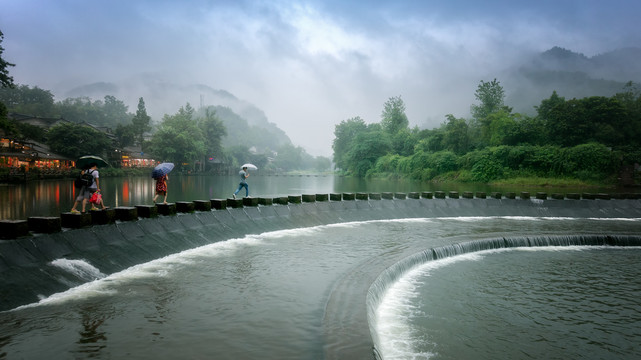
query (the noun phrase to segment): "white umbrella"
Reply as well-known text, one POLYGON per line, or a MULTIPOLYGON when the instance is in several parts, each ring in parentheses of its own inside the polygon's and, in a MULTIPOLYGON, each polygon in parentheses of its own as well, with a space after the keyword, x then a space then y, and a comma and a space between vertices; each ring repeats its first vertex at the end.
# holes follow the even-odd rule
POLYGON ((242 164, 241 169, 242 169, 246 167, 249 169, 253 170, 257 170, 258 168, 254 165, 250 163, 247 163, 243 165, 242 164))

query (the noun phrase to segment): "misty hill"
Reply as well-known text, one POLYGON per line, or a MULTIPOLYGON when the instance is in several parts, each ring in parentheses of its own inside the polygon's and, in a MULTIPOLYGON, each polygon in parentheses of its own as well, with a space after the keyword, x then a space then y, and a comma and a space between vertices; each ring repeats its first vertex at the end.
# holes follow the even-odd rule
POLYGON ((67 92, 64 97, 88 97, 95 100, 102 99, 107 95, 111 95, 124 102, 129 108, 129 112, 135 113, 139 97, 143 97, 147 111, 154 123, 159 123, 165 114, 174 115, 179 108, 189 103, 196 110, 212 107, 227 128, 228 136, 222 140, 224 146, 242 145, 255 146, 259 151, 268 148, 274 150, 280 145, 291 144, 291 140, 284 131, 275 124, 269 121, 262 110, 224 90, 218 90, 202 84, 181 85, 159 80, 150 76, 143 76, 127 81, 123 84, 100 82, 77 87, 67 92))
POLYGON ((222 120, 227 130, 227 136, 223 139, 222 144, 225 148, 238 145, 244 145, 248 147, 255 147, 261 153, 266 149, 277 150, 278 145, 291 144, 289 137, 280 129, 275 125, 270 123, 266 126, 250 125, 245 117, 235 113, 231 108, 220 106, 210 106, 209 109, 215 111, 218 118, 222 120))
MULTIPOLYGON (((641 83, 641 48, 623 48, 590 57, 559 47, 553 47, 547 51, 537 54, 518 63, 508 65, 503 72, 487 75, 486 81, 497 77, 506 92, 506 104, 512 107, 514 111, 531 115, 535 114, 534 106, 540 105, 541 101, 550 97, 554 90, 567 99, 595 96, 611 96, 622 91, 627 82, 641 83)), ((163 80, 154 75, 146 74, 117 83, 101 82, 80 86, 66 93, 65 97, 89 97, 93 99, 102 99, 106 95, 112 95, 121 100, 128 106, 130 112, 135 112, 138 100, 141 96, 145 100, 147 111, 155 122, 159 122, 164 114, 175 114, 179 108, 189 102, 196 110, 211 106, 216 107, 219 116, 224 122, 230 134, 224 143, 239 144, 248 142, 246 136, 251 133, 252 137, 262 135, 263 139, 255 141, 261 142, 274 140, 276 145, 292 143, 287 135, 273 123, 269 121, 262 110, 224 90, 212 88, 206 85, 198 84, 181 85, 163 80), (249 127, 256 127, 257 131, 249 130, 239 119, 244 119, 249 127)))
POLYGON ((554 47, 523 63, 505 71, 502 77, 497 77, 507 91, 506 104, 513 107, 514 111, 530 114, 534 113, 533 107, 539 105, 542 99, 549 98, 554 90, 561 96, 567 99, 595 96, 611 96, 622 91, 626 83, 630 81, 641 84, 641 48, 624 48, 591 57, 558 47, 554 47))

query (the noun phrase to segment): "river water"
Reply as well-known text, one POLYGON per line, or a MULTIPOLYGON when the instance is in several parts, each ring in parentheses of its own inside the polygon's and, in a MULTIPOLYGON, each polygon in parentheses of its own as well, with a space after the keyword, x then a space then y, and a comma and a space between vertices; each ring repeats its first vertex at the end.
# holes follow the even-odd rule
POLYGON ((641 358, 641 350, 638 345, 641 338, 641 268, 637 265, 641 257, 641 248, 583 247, 578 246, 490 250, 467 254, 432 262, 418 267, 395 284, 379 309, 382 342, 380 348, 386 359, 626 359, 641 358))
MULTIPOLYGON (((563 237, 580 235, 641 236, 641 218, 486 216, 482 206, 465 216, 361 221, 259 233, 201 246, 111 273, 85 259, 59 257, 40 270, 63 275, 60 280, 82 279, 83 284, 50 296, 42 296, 40 301, 0 313, 0 359, 371 359, 376 355, 385 359, 522 359, 543 358, 626 359, 641 358, 640 247, 564 247, 563 237), (532 248, 482 249, 415 263, 404 272, 390 270, 421 253, 487 239, 514 240, 532 236, 548 238, 551 245, 532 248), (368 315, 351 331, 344 330, 349 320, 366 311, 368 315), (369 300, 373 284, 381 285, 379 302, 369 300)), ((402 182, 381 182, 329 177, 270 177, 250 176, 250 195, 267 197, 309 193, 455 190, 460 191, 495 191, 487 188, 442 188, 402 182)), ((53 181, 2 188, 2 208, 7 218, 23 218, 28 214, 54 215, 71 206, 72 190, 69 182, 53 181)), ((236 177, 172 176, 169 189, 170 201, 229 197, 237 184, 236 177)), ((104 178, 103 189, 109 206, 151 203, 153 181, 142 178, 104 178)), ((208 237, 207 233, 167 229, 171 238, 208 237)), ((93 234, 104 242, 119 224, 94 227, 93 234)), ((591 206, 600 200, 585 200, 591 206)))
MULTIPOLYGON (((82 259, 58 259, 49 265, 94 280, 26 306, 0 313, 0 359, 372 359, 372 351, 352 353, 347 348, 367 339, 337 339, 342 319, 367 307, 363 292, 383 270, 417 252, 486 238, 557 235, 594 234, 641 235, 641 219, 497 217, 478 216, 472 217, 401 219, 354 222, 263 233, 215 243, 167 256, 108 275, 82 259)), ((640 267, 641 248, 541 247, 531 251, 517 249, 474 252, 421 263, 387 285, 374 322, 358 324, 359 328, 371 330, 379 356, 386 359, 523 359, 541 358, 628 359, 641 357, 640 267)))
MULTIPOLYGON (((493 191, 521 193, 521 191, 554 193, 589 192, 596 193, 600 192, 611 193, 613 189, 593 188, 589 189, 553 188, 509 186, 494 187, 483 184, 437 184, 398 180, 370 179, 362 179, 327 175, 264 176, 252 172, 248 181, 250 188, 250 197, 271 197, 307 194, 323 194, 349 192, 384 192, 459 191, 483 191, 489 194, 493 191)), ((30 181, 24 184, 0 184, 0 219, 25 219, 30 216, 57 216, 63 212, 69 211, 73 205, 76 191, 71 180, 30 181)), ((170 174, 168 185, 168 202, 202 200, 217 198, 229 198, 238 185, 238 176, 192 175, 170 174)), ((102 177, 100 181, 105 206, 132 206, 152 203, 154 192, 154 180, 150 177, 102 177)))

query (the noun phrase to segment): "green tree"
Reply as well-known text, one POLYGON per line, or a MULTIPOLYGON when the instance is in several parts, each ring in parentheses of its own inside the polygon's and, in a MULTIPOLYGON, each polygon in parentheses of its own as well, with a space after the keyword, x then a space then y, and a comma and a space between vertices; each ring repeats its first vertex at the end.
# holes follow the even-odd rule
POLYGON ((569 147, 590 142, 596 142, 610 146, 618 146, 623 144, 628 129, 625 121, 626 113, 621 103, 616 98, 595 97, 580 99, 573 99, 553 108, 546 124, 547 131, 551 142, 563 146, 569 147))
POLYGON ((490 115, 502 111, 506 113, 511 113, 512 109, 504 105, 505 91, 498 81, 495 79, 490 82, 481 81, 475 93, 475 97, 481 104, 471 106, 471 111, 475 127, 477 127, 481 137, 477 139, 478 143, 477 146, 487 146, 490 142, 491 133, 490 126, 491 122, 490 115))
POLYGON ((115 135, 118 142, 120 149, 134 144, 136 136, 135 128, 133 124, 124 125, 118 124, 115 130, 115 135))
POLYGON ((415 146, 417 142, 417 137, 418 129, 413 129, 416 131, 411 131, 407 128, 400 130, 391 136, 391 151, 396 154, 403 156, 410 156, 414 151, 415 146))
POLYGON ((445 148, 459 155, 466 153, 469 149, 470 145, 470 140, 468 130, 469 127, 465 119, 457 119, 452 114, 446 114, 447 122, 444 126, 445 133, 442 140, 445 148))
POLYGON ((544 122, 538 117, 531 117, 519 114, 515 114, 515 119, 517 127, 513 135, 510 140, 510 144, 515 145, 525 144, 542 145, 548 143, 548 137, 544 122))
POLYGON ((429 130, 422 130, 420 136, 421 138, 415 146, 415 152, 421 151, 427 153, 440 151, 445 149, 447 145, 445 141, 446 133, 443 125, 442 127, 429 130))
POLYGON ((47 133, 47 143, 52 152, 65 156, 72 159, 85 155, 94 155, 103 156, 108 153, 114 147, 111 141, 105 134, 87 126, 69 123, 62 123, 51 128, 47 133))
POLYGON ((88 122, 97 125, 101 125, 105 123, 104 113, 101 108, 103 102, 99 101, 94 102, 88 97, 79 97, 75 98, 67 98, 56 103, 57 108, 60 113, 61 117, 69 121, 77 123, 88 122))
POLYGON ((29 140, 41 142, 46 142, 46 133, 44 128, 38 126, 32 125, 25 123, 17 123, 15 124, 17 131, 18 135, 18 139, 22 142, 29 140))
POLYGON ((475 98, 482 103, 478 105, 471 105, 471 112, 474 119, 481 121, 491 114, 504 109, 511 113, 511 109, 507 108, 504 104, 505 93, 503 88, 498 81, 495 79, 490 82, 486 82, 482 80, 480 82, 475 93, 475 98))
POLYGON ((331 169, 331 161, 328 157, 320 156, 316 156, 315 159, 314 169, 320 172, 327 171, 331 169))
POLYGON ((408 119, 405 113, 405 105, 400 96, 388 98, 390 99, 384 104, 384 108, 381 114, 381 125, 386 132, 393 135, 404 129, 407 129, 409 125, 408 119))
POLYGON ((8 68, 16 65, 11 63, 10 63, 3 59, 2 55, 5 49, 1 46, 4 39, 4 34, 0 30, 0 83, 1 87, 13 87, 14 85, 13 81, 13 77, 9 76, 8 68))
POLYGON ((128 106, 125 105, 123 101, 116 99, 113 95, 108 95, 104 97, 104 102, 102 108, 103 113, 105 121, 102 125, 108 126, 113 128, 119 124, 124 124, 128 123, 132 116, 128 112, 128 106))
POLYGON ((131 119, 133 115, 127 113, 127 106, 121 101, 112 96, 108 95, 104 97, 104 101, 98 100, 94 101, 88 97, 68 98, 55 104, 63 118, 70 121, 79 123, 86 122, 94 125, 114 128, 119 124, 126 124, 131 119))
POLYGON ((367 127, 363 119, 358 116, 350 119, 341 121, 341 123, 335 126, 334 135, 335 137, 332 144, 333 152, 333 157, 336 168, 347 170, 347 155, 354 143, 356 136, 366 131, 367 127))
POLYGON ((487 139, 490 146, 496 146, 506 144, 510 142, 516 132, 518 126, 512 115, 501 110, 490 114, 487 118, 489 125, 487 128, 488 133, 483 135, 487 139))
POLYGON ((629 81, 624 88, 624 92, 615 94, 614 98, 616 99, 622 104, 626 111, 624 123, 627 124, 626 137, 625 143, 629 146, 637 146, 641 145, 641 91, 638 84, 629 81))
POLYGON ((620 164, 620 161, 615 154, 603 144, 593 143, 588 143, 569 148, 563 150, 562 157, 562 167, 563 175, 569 175, 581 179, 603 179, 616 173, 620 164))
POLYGON ((57 111, 54 105, 54 96, 50 91, 41 89, 37 87, 31 88, 26 85, 21 85, 10 88, 0 88, 0 101, 5 103, 9 111, 17 113, 43 117, 57 117, 57 111))
POLYGON ((195 169, 195 162, 200 159, 205 155, 205 142, 203 134, 195 119, 193 119, 194 110, 188 102, 185 106, 180 108, 176 114, 170 116, 165 114, 157 132, 153 136, 150 145, 150 151, 163 160, 175 163, 178 168, 185 166, 191 166, 191 169, 195 169))
MULTIPOLYGON (((15 65, 4 60, 2 56, 4 49, 2 46, 2 42, 4 38, 2 31, 0 31, 0 88, 10 88, 14 87, 13 78, 9 75, 8 68, 15 65)), ((7 115, 8 113, 7 108, 0 98, 0 130, 3 130, 5 133, 10 134, 14 133, 16 130, 12 123, 8 121, 7 115)))
POLYGON ((222 143, 223 139, 227 134, 227 130, 222 121, 217 117, 215 108, 206 108, 204 118, 199 119, 199 126, 204 134, 206 157, 220 157, 223 151, 222 143))
POLYGON ((151 118, 148 115, 146 110, 145 103, 142 97, 140 97, 139 100, 136 113, 132 119, 134 138, 137 143, 142 147, 144 139, 144 133, 151 130, 150 122, 151 118))
POLYGON ((14 122, 9 121, 8 116, 8 114, 6 106, 1 102, 0 103, 0 130, 4 131, 6 136, 10 136, 14 135, 17 131, 17 129, 13 123, 14 122))
POLYGON ((304 150, 300 147, 289 144, 282 144, 277 150, 277 155, 274 160, 274 166, 284 171, 288 171, 300 169, 303 158, 304 150))
POLYGON ((550 121, 550 117, 553 110, 558 106, 562 106, 565 102, 565 98, 558 96, 557 92, 553 91, 552 95, 547 99, 542 100, 540 106, 535 106, 538 116, 543 122, 550 121))
POLYGON ((346 156, 346 163, 348 171, 360 177, 364 177, 375 165, 378 159, 388 153, 391 148, 388 134, 380 129, 374 129, 357 134, 351 147, 346 156))

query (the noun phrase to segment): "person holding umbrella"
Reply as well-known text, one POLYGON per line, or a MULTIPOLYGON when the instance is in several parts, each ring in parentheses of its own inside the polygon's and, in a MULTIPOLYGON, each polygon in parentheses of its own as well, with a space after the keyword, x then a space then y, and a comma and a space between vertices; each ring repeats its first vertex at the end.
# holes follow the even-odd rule
POLYGON ((155 195, 153 199, 154 204, 155 203, 158 196, 164 196, 163 204, 167 204, 167 188, 168 174, 166 174, 156 178, 155 195))
MULTIPOLYGON (((80 212, 76 209, 79 204, 82 203, 82 212, 85 212, 86 205, 89 200, 95 192, 100 192, 99 181, 99 174, 96 163, 90 163, 87 169, 83 170, 83 174, 91 176, 90 183, 81 187, 79 191, 78 196, 71 210, 71 213, 78 213, 80 212)), ((103 209, 107 209, 101 198, 100 203, 103 209)), ((92 210, 98 210, 92 203, 92 210)))
POLYGON ((242 170, 239 173, 240 178, 240 182, 238 187, 232 195, 235 200, 236 198, 236 194, 244 187, 246 191, 246 197, 248 197, 249 190, 248 189, 248 185, 246 181, 246 180, 249 176, 248 167, 251 164, 246 164, 242 166, 242 170))
POLYGON ((163 204, 167 204, 167 189, 168 173, 173 169, 174 165, 173 163, 162 163, 155 167, 152 173, 152 178, 156 179, 155 194, 153 201, 155 203, 158 196, 164 196, 163 204))

